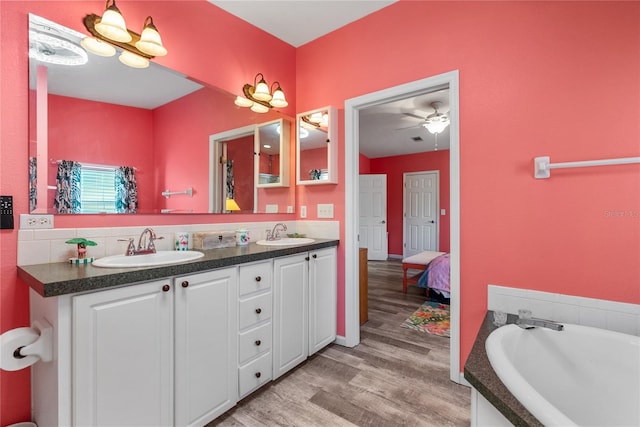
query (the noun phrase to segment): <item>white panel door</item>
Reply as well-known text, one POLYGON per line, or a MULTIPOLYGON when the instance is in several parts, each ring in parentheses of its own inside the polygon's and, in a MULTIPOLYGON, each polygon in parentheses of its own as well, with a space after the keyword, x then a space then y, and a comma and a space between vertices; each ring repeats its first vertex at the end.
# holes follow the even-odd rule
POLYGON ((438 172, 424 172, 420 173, 404 173, 404 258, 425 251, 438 251, 438 216, 439 194, 438 190, 439 182, 438 172))
POLYGON ((168 279, 76 296, 72 298, 73 316, 73 404, 73 426, 173 426, 173 294, 170 279, 168 279))
POLYGON ((384 174, 371 174, 369 175, 360 175, 359 186, 359 206, 360 210, 359 225, 359 231, 360 247, 368 249, 368 260, 386 260, 388 256, 387 210, 387 176, 384 174))
POLYGON ((177 426, 202 426, 235 405, 238 394, 237 365, 237 267, 231 267, 175 278, 175 418, 177 426))
POLYGON ((337 309, 336 305, 337 285, 337 251, 335 247, 310 251, 309 274, 309 354, 310 356, 335 340, 336 336, 337 309))
POLYGON ((308 353, 308 266, 309 257, 308 253, 274 259, 274 295, 273 318, 273 379, 277 378, 294 367, 306 360, 308 353))

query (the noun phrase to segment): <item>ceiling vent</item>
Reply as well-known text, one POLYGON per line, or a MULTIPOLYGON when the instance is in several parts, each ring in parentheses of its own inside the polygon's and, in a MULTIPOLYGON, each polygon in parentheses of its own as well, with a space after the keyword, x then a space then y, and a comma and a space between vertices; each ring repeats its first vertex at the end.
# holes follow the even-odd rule
POLYGON ((423 141, 423 138, 419 136, 416 136, 411 138, 412 140, 417 142, 422 141, 423 141))

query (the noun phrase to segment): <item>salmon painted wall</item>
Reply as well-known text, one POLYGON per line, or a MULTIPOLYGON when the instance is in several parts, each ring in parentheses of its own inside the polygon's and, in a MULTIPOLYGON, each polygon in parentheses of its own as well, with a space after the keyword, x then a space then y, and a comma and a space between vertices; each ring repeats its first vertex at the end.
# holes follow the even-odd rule
MULTIPOLYGON (((344 100, 452 70, 459 70, 460 85, 461 251, 461 370, 486 311, 487 284, 495 284, 640 304, 640 167, 633 165, 554 171, 550 180, 535 180, 532 175, 533 157, 549 155, 554 162, 640 156, 640 2, 432 2, 400 1, 298 49, 296 70, 299 92, 297 108, 302 112, 324 105, 335 105, 343 116, 344 100)), ((340 185, 327 189, 300 188, 300 196, 307 204, 335 200, 337 218, 344 219, 344 161, 340 165, 340 185)), ((344 311, 344 266, 341 260, 339 283, 339 313, 344 311)), ((344 159, 344 123, 340 124, 340 159, 344 159)), ((344 318, 339 318, 339 330, 344 331, 344 318)))
POLYGON ((235 140, 227 146, 227 161, 232 160, 234 163, 234 171, 235 191, 234 198, 236 202, 241 209, 253 211, 254 187, 254 136, 249 136, 235 140))
POLYGON ((426 171, 439 171, 439 184, 440 204, 439 209, 446 209, 446 215, 438 215, 440 231, 438 242, 440 251, 448 252, 450 248, 450 217, 449 154, 449 150, 439 150, 441 151, 419 153, 408 155, 370 159, 370 174, 387 174, 387 212, 388 234, 388 251, 390 255, 403 255, 403 173, 426 171))
MULTIPOLYGON (((154 154, 152 112, 149 110, 54 95, 49 95, 48 105, 49 109, 48 152, 50 159, 67 160, 116 166, 132 166, 137 168, 136 176, 139 190, 138 207, 140 212, 151 212, 155 209, 154 174, 154 154), (105 121, 119 124, 119 126, 101 126, 105 121), (131 149, 131 141, 135 141, 135 149, 131 149)), ((57 164, 49 164, 49 185, 56 185, 57 164)), ((51 212, 55 211, 51 203, 51 212)))
MULTIPOLYGON (((295 48, 219 9, 204 0, 192 1, 162 1, 158 2, 121 0, 117 2, 131 29, 137 32, 147 15, 152 15, 169 53, 166 57, 158 58, 157 62, 197 79, 232 93, 239 94, 243 85, 252 81, 257 72, 262 72, 269 82, 278 80, 287 95, 289 106, 283 112, 293 118, 297 110, 295 103, 295 48)), ((14 196, 14 214, 16 219, 23 213, 28 213, 28 198, 27 169, 29 127, 28 118, 28 12, 34 13, 84 33, 82 17, 89 13, 101 14, 105 6, 104 1, 0 1, 0 91, 2 98, 0 105, 0 194, 14 196)), ((28 326, 29 320, 28 287, 18 279, 16 270, 18 229, 0 231, 0 333, 16 327, 28 326)), ((64 215, 55 217, 56 227, 141 226, 151 224, 173 224, 251 221, 257 219, 253 215, 236 214, 223 216, 199 215, 131 215, 114 217, 109 215, 64 215)), ((30 419, 30 400, 29 369, 13 372, 0 372, 0 426, 30 419)), ((259 220, 293 220, 295 215, 260 215, 259 220)))

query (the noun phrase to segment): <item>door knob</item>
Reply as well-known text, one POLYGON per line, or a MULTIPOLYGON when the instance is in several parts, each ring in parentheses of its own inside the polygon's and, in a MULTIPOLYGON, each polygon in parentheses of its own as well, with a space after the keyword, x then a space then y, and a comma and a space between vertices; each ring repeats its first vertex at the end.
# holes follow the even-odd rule
POLYGON ((429 220, 431 221, 427 221, 430 223, 435 223, 435 220, 429 220))
POLYGON ((383 220, 382 219, 381 224, 386 224, 386 222, 387 221, 383 220))

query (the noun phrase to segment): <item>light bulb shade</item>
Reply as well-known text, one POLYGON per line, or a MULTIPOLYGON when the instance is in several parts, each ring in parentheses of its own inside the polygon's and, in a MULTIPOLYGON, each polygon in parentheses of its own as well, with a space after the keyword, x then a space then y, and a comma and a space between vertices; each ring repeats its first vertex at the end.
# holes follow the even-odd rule
POLYGON ((445 115, 440 117, 431 119, 427 119, 427 120, 423 125, 429 132, 433 134, 437 134, 443 132, 449 124, 449 120, 445 115))
POLYGON ((145 53, 152 56, 163 56, 167 54, 167 49, 163 46, 160 35, 152 20, 151 16, 146 18, 140 40, 135 43, 136 48, 145 53))
POLYGON ((261 75, 261 79, 256 85, 254 90, 253 97, 258 100, 267 102, 271 100, 272 96, 269 90, 269 88, 264 78, 260 73, 256 77, 261 75))
POLYGON ((253 101, 250 100, 241 96, 237 96, 234 102, 235 105, 241 107, 250 107, 254 104, 253 101))
POLYGON ((323 118, 322 116, 322 112, 316 112, 311 114, 308 119, 310 123, 321 123, 323 118))
POLYGON ((273 96, 270 102, 270 104, 274 107, 278 108, 282 108, 287 107, 288 103, 285 98, 285 95, 279 85, 275 91, 274 90, 273 96))
POLYGON ((99 22, 95 23, 95 29, 103 36, 109 39, 120 42, 129 42, 133 39, 131 35, 128 31, 123 17, 116 5, 114 0, 112 4, 105 11, 99 22))
POLYGON ((240 208, 234 199, 228 198, 227 197, 225 204, 225 209, 228 211, 237 211, 241 210, 240 208))
POLYGON ((135 68, 147 68, 149 65, 149 59, 145 58, 141 56, 125 50, 120 54, 119 59, 122 63, 128 66, 135 68))
POLYGON ((96 55, 106 57, 110 57, 115 55, 116 51, 115 47, 94 37, 86 37, 81 40, 81 46, 86 50, 96 55))
POLYGON ((267 113, 269 110, 269 108, 259 103, 255 102, 251 107, 251 111, 253 111, 257 113, 267 113))

